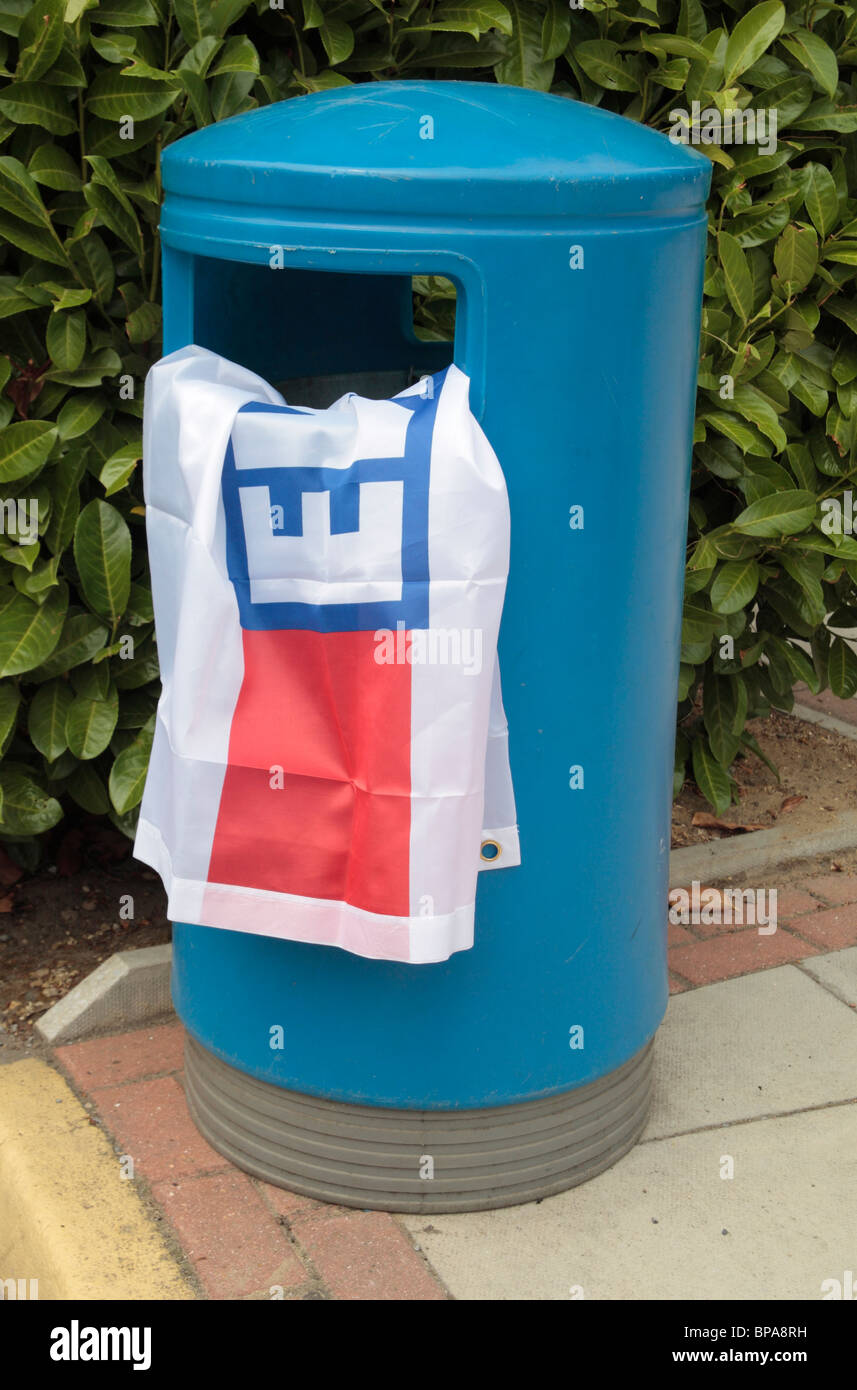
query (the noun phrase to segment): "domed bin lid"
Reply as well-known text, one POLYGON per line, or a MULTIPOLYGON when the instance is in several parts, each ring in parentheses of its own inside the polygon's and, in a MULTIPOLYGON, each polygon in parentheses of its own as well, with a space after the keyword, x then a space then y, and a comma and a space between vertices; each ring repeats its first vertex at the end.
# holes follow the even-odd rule
POLYGON ((573 216, 595 217, 699 212, 707 195, 712 169, 707 157, 631 120, 567 98, 489 83, 399 81, 353 85, 283 101, 204 128, 166 149, 161 160, 166 194, 248 206, 310 209, 314 212, 442 216, 457 214, 465 218, 573 216))

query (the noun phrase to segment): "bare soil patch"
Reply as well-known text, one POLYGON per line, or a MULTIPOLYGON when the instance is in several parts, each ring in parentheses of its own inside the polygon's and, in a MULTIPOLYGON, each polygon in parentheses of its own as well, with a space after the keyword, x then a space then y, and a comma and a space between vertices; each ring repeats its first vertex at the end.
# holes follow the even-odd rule
MULTIPOLYGON (((819 830, 835 813, 857 808, 857 742, 795 717, 775 712, 769 718, 752 721, 748 727, 779 772, 779 781, 765 764, 752 754, 737 759, 731 771, 740 788, 740 802, 717 818, 738 828, 742 823, 770 829, 787 818, 790 828, 798 832, 819 830)), ((682 847, 729 835, 730 831, 693 823, 694 816, 708 817, 713 813, 692 782, 687 782, 673 809, 672 848, 682 847)))
POLYGON ((91 822, 61 827, 62 833, 49 842, 43 863, 35 873, 25 873, 0 847, 0 1028, 12 1041, 29 1039, 36 1019, 115 951, 169 942, 171 930, 166 914, 166 896, 157 875, 132 858, 130 842, 109 826, 91 822))

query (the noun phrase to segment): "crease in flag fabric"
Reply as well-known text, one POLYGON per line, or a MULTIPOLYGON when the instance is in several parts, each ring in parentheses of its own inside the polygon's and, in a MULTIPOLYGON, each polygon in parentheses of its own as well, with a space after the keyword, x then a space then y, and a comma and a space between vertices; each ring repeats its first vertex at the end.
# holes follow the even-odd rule
POLYGON ((478 873, 521 863, 496 644, 509 565, 509 506, 501 466, 468 407, 469 378, 453 366, 382 402, 349 393, 325 411, 291 406, 258 375, 193 345, 161 359, 147 377, 144 413, 144 494, 162 688, 134 853, 162 876, 171 919, 343 948, 363 956, 417 963, 437 962, 472 946, 478 873))

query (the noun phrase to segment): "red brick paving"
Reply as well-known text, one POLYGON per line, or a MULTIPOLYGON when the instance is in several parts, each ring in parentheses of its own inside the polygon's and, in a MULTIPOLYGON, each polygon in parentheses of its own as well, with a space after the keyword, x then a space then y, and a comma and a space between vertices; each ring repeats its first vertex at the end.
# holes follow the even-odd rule
POLYGON ((172 1224, 207 1293, 213 1299, 236 1299, 256 1293, 270 1299, 311 1284, 312 1275, 288 1241, 287 1233, 263 1202, 250 1177, 233 1168, 229 1172, 154 1184, 151 1191, 172 1224))
POLYGON ((174 1076, 145 1081, 134 1081, 124 1086, 92 1089, 90 1093, 107 1125, 119 1144, 121 1152, 134 1158, 135 1171, 151 1182, 231 1168, 231 1163, 213 1150, 199 1133, 189 1115, 183 1090, 174 1076))
POLYGON ((184 1034, 180 1023, 175 1023, 62 1046, 56 1050, 56 1055, 78 1085, 83 1089, 113 1085, 144 1077, 176 1072, 182 1068, 184 1034))
POLYGON ((332 1214, 341 1213, 344 1209, 332 1204, 320 1202, 312 1198, 267 1183, 256 1179, 256 1184, 262 1198, 275 1215, 290 1218, 297 1212, 317 1211, 332 1214))
MULTIPOLYGON (((757 928, 757 924, 753 920, 755 909, 754 903, 733 901, 730 912, 727 904, 706 910, 704 901, 700 898, 700 917, 705 910, 705 916, 714 920, 700 920, 688 925, 674 925, 668 920, 668 947, 689 945, 700 937, 705 938, 757 928), (743 916, 746 920, 733 920, 743 916), (723 920, 728 915, 732 920, 723 920)), ((784 920, 820 910, 824 904, 803 890, 785 889, 777 892, 776 909, 777 922, 780 926, 784 920)), ((770 900, 766 898, 761 907, 762 916, 768 919, 770 900)))
MULTIPOLYGON (((715 937, 730 933, 742 931, 747 929, 747 924, 738 922, 723 920, 719 912, 712 921, 703 921, 694 923, 691 930, 696 934, 694 939, 715 937)), ((756 931, 755 924, 750 923, 750 929, 756 931)), ((739 915, 733 910, 731 916, 739 915)))
POLYGON ((791 924, 796 932, 826 952, 835 951, 857 944, 857 903, 796 917, 791 924))
POLYGON ((815 947, 802 941, 780 927, 773 935, 760 935, 755 927, 750 927, 718 937, 710 937, 691 946, 679 947, 669 953, 670 968, 693 985, 703 985, 727 979, 801 959, 818 953, 815 947))
POLYGON ((822 951, 833 951, 857 944, 857 874, 831 873, 808 878, 798 886, 790 885, 777 890, 777 931, 770 935, 760 935, 756 924, 728 923, 719 920, 677 925, 668 922, 668 958, 670 970, 670 993, 677 993, 688 987, 712 983, 815 955, 822 951))
MULTIPOLYGON (((783 919, 801 914, 818 910, 822 904, 808 892, 801 889, 787 888, 778 892, 777 908, 778 918, 783 919)), ((829 901, 837 901, 835 898, 829 901)), ((806 887, 810 887, 809 882, 806 887)))
POLYGON ((293 1233, 309 1254, 336 1300, 406 1301, 433 1301, 445 1299, 446 1295, 429 1270, 416 1254, 408 1237, 388 1213, 361 1211, 328 1218, 311 1215, 296 1218, 291 1224, 293 1233))
MULTIPOLYGON (((808 892, 825 899, 832 904, 845 904, 857 902, 857 877, 843 873, 832 873, 827 875, 814 877, 808 880, 805 885, 808 892)), ((780 910, 785 916, 787 909, 781 906, 780 910)))

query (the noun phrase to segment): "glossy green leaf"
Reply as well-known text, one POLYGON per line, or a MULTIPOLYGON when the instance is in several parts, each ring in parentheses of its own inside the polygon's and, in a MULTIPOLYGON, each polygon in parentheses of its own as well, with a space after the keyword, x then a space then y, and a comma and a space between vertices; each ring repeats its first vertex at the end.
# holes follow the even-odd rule
POLYGON ((151 302, 144 302, 135 309, 128 317, 126 324, 126 332, 130 343, 146 343, 161 333, 161 307, 151 302))
POLYGON ((816 509, 816 499, 813 493, 803 490, 789 490, 776 493, 758 500, 740 512, 733 524, 736 530, 752 536, 771 537, 794 534, 811 525, 816 509))
POLYGON ((156 645, 152 639, 144 641, 136 641, 133 659, 117 659, 112 664, 113 682, 119 690, 136 690, 158 678, 159 674, 156 645))
POLYGON ((839 219, 839 205, 835 182, 828 169, 816 162, 811 162, 803 168, 807 179, 805 202, 808 214, 819 235, 824 238, 834 229, 839 219))
POLYGON ((116 123, 127 117, 141 121, 161 114, 174 102, 179 83, 174 87, 142 77, 123 77, 109 69, 97 77, 88 90, 87 107, 95 115, 116 123))
POLYGON ((721 566, 711 587, 710 594, 712 606, 717 612, 728 613, 740 611, 753 599, 759 584, 759 571, 757 561, 753 557, 743 560, 729 561, 721 566))
POLYGON ((52 265, 66 266, 67 257, 55 234, 48 229, 6 214, 0 208, 0 238, 4 238, 13 245, 38 260, 48 261, 52 265))
POLYGON ((724 768, 728 768, 737 754, 740 742, 740 727, 736 733, 738 707, 737 700, 738 681, 726 676, 720 676, 709 671, 703 685, 703 713, 705 729, 708 735, 710 750, 717 762, 724 768))
MULTIPOLYGON (((548 0, 542 27, 542 55, 545 60, 554 60, 561 57, 569 42, 571 35, 571 18, 570 7, 562 0, 548 0)), ((510 29, 501 30, 508 33, 510 29)))
MULTIPOLYGON (((471 3, 458 4, 450 0, 433 9, 430 22, 426 24, 416 24, 409 26, 409 32, 458 32, 471 34, 475 39, 493 29, 511 36, 515 27, 508 7, 499 0, 475 0, 471 3)), ((320 27, 324 28, 323 18, 320 27)))
POLYGON ((0 90, 0 113, 17 124, 35 125, 55 135, 69 135, 76 129, 76 119, 67 100, 58 89, 39 82, 14 82, 0 90))
POLYGON ((111 800, 118 813, 124 814, 136 807, 142 800, 152 743, 152 733, 145 730, 118 755, 111 769, 109 780, 109 791, 111 800))
POLYGON ((815 272, 818 256, 817 241, 814 233, 807 228, 800 228, 793 225, 786 228, 778 240, 774 254, 774 263, 777 274, 784 283, 790 294, 801 291, 808 284, 815 272))
POLYGON ((83 305, 92 299, 92 291, 87 288, 71 288, 67 286, 60 286, 53 282, 45 282, 43 288, 55 296, 53 307, 54 313, 83 305))
POLYGON ((721 233, 718 238, 718 254, 724 274, 726 291, 733 308, 744 322, 751 316, 753 305, 753 290, 752 279, 745 254, 735 239, 727 233, 721 233))
POLYGON ((51 229, 52 225, 40 192, 36 183, 29 172, 20 161, 10 156, 4 155, 0 157, 0 197, 4 211, 26 222, 51 229))
POLYGON ((501 82, 545 91, 549 89, 554 69, 554 62, 545 60, 542 47, 542 26, 544 18, 542 8, 536 5, 533 0, 506 0, 506 6, 511 22, 511 34, 505 40, 506 56, 497 63, 494 70, 497 80, 501 82))
POLYGON ((97 232, 90 232, 74 249, 71 254, 74 264, 85 284, 90 287, 98 300, 103 304, 110 298, 116 277, 112 258, 103 239, 97 232))
POLYGON ((43 680, 62 674, 82 663, 91 660, 106 644, 108 629, 92 615, 78 612, 67 616, 58 641, 48 657, 33 672, 34 677, 43 680))
POLYGON ((102 700, 81 696, 74 698, 68 710, 65 731, 69 749, 80 759, 86 761, 96 757, 108 747, 115 728, 118 714, 118 695, 115 688, 107 699, 102 700))
POLYGON ((212 82, 210 91, 212 115, 216 121, 228 118, 239 110, 252 88, 255 80, 253 72, 231 72, 215 77, 212 82))
POLYGON ((639 90, 639 79, 630 68, 627 60, 621 53, 617 44, 610 40, 586 40, 576 46, 574 52, 576 60, 591 79, 609 91, 624 91, 635 92, 639 90))
POLYGON ((129 480, 142 456, 142 446, 140 440, 134 440, 123 446, 106 461, 99 474, 99 481, 105 489, 105 495, 109 496, 123 488, 129 480))
POLYGON ((332 18, 325 21, 319 29, 319 33, 327 56, 328 62, 332 65, 346 61, 354 50, 354 34, 350 26, 340 19, 332 18))
POLYGON ((19 282, 16 277, 6 276, 0 276, 0 319, 30 310, 32 306, 32 302, 29 297, 21 292, 19 288, 19 282))
POLYGON ((777 0, 767 0, 767 2, 755 5, 738 21, 728 40, 724 62, 724 87, 731 87, 736 78, 757 61, 782 30, 786 15, 785 7, 777 0))
POLYGON ((857 693, 857 657, 848 642, 837 636, 833 638, 828 657, 828 678, 831 690, 838 698, 849 699, 857 693))
POLYGON ((129 211, 103 184, 91 183, 84 187, 83 192, 88 205, 97 213, 100 220, 136 255, 141 255, 143 250, 142 234, 137 216, 133 209, 129 211))
POLYGON ((123 613, 128 600, 130 581, 131 537, 126 523, 121 515, 112 505, 97 499, 87 504, 78 518, 74 538, 74 555, 85 597, 97 615, 115 621, 123 613))
POLYGON ((59 639, 68 602, 67 586, 62 585, 53 590, 43 604, 39 605, 16 590, 4 590, 0 599, 0 677, 20 674, 34 669, 47 658, 56 646, 59 639))
POLYGON ((233 22, 248 8, 250 0, 174 0, 176 17, 186 40, 189 44, 194 44, 205 35, 222 36, 233 22))
POLYGON ((103 396, 79 393, 74 395, 66 401, 60 410, 57 419, 57 426, 60 438, 67 441, 87 434, 103 415, 108 403, 103 396))
POLYGON ((49 319, 46 336, 46 346, 54 366, 62 370, 75 371, 83 359, 86 345, 86 317, 82 312, 66 311, 54 315, 49 319))
POLYGON ((62 809, 59 802, 42 789, 31 777, 17 768, 0 765, 0 794, 2 798, 2 811, 0 815, 0 830, 15 836, 37 834, 49 829, 58 823, 62 816, 62 809))
POLYGON ((694 779, 701 793, 719 815, 731 805, 731 786, 728 774, 714 756, 706 741, 701 737, 696 737, 692 744, 692 763, 694 779))
POLYGON ((109 810, 110 802, 106 786, 91 762, 83 762, 76 767, 67 787, 68 794, 74 802, 92 815, 103 815, 109 810))
POLYGON ((18 36, 20 55, 14 75, 18 81, 31 82, 36 80, 49 70, 59 55, 64 40, 65 0, 35 0, 22 23, 18 36))
POLYGON ((10 425, 0 433, 0 482, 8 482, 35 473, 47 461, 57 436, 56 428, 51 422, 28 420, 10 425))
POLYGON ((52 477, 52 509, 49 523, 45 532, 45 540, 53 555, 60 555, 71 542, 80 509, 79 487, 84 471, 84 456, 78 453, 68 453, 57 464, 52 477))
POLYGON ((155 5, 149 0, 96 0, 96 7, 98 11, 97 22, 102 25, 120 29, 153 26, 159 24, 159 14, 155 5))
POLYGON ((13 679, 0 680, 0 757, 5 752, 15 730, 18 713, 21 703, 21 694, 17 682, 13 679))
POLYGON ((839 79, 838 62, 834 52, 819 34, 805 29, 800 29, 781 39, 783 45, 811 75, 821 89, 831 97, 835 95, 839 79))
POLYGON ((201 128, 211 123, 212 118, 211 107, 208 91, 204 77, 198 73, 189 69, 180 71, 179 75, 187 97, 197 127, 201 128))
POLYGON ((789 669, 793 680, 804 682, 813 693, 818 693, 820 686, 817 674, 810 659, 802 649, 780 637, 769 634, 765 644, 778 650, 789 669))
POLYGON ((65 751, 68 745, 66 735, 66 718, 73 699, 72 691, 64 680, 55 679, 39 686, 30 704, 28 715, 28 731, 34 745, 49 761, 53 761, 65 751))

